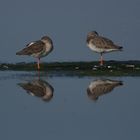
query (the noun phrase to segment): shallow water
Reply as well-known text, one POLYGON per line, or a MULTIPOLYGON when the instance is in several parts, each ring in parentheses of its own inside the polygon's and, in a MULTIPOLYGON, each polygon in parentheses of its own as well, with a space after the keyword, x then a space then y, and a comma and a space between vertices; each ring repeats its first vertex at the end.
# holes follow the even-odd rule
POLYGON ((139 130, 140 128, 139 122, 140 114, 139 105, 140 107, 140 101, 139 103, 140 96, 139 92, 140 90, 139 85, 140 81, 140 77, 75 77, 61 76, 53 74, 41 74, 40 79, 38 79, 38 74, 34 72, 12 72, 0 72, 0 111, 1 115, 0 126, 1 136, 0 134, 0 139, 10 139, 19 140, 32 139, 36 140, 41 139, 65 139, 69 140, 74 139, 79 139, 83 140, 88 139, 97 139, 95 140, 103 139, 116 140, 120 139, 124 140, 125 139, 129 140, 136 139, 140 138, 139 130), (124 85, 116 87, 111 91, 98 97, 97 101, 91 98, 87 95, 87 89, 91 82, 93 82, 98 79, 106 79, 122 81, 124 85), (43 83, 47 82, 46 86, 51 86, 52 91, 52 95, 47 101, 43 100, 41 95, 32 96, 33 94, 21 87, 18 83, 29 83, 33 81, 37 81, 39 80, 43 83))

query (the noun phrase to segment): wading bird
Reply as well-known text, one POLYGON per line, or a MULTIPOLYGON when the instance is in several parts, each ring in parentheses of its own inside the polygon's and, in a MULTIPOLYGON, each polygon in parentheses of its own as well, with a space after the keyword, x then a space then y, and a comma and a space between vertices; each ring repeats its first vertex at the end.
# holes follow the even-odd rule
POLYGON ((103 54, 106 53, 114 51, 121 51, 123 47, 118 45, 114 44, 114 42, 107 38, 101 36, 95 31, 91 31, 93 32, 89 32, 87 36, 87 45, 91 50, 95 52, 100 53, 101 57, 100 55, 100 64, 102 67, 103 63, 103 54))
POLYGON ((44 57, 50 53, 53 49, 53 43, 50 37, 46 36, 42 37, 41 40, 35 41, 34 41, 26 45, 26 46, 27 47, 22 50, 16 53, 16 55, 27 55, 32 56, 36 58, 37 58, 37 67, 39 71, 40 67, 40 58, 44 57))

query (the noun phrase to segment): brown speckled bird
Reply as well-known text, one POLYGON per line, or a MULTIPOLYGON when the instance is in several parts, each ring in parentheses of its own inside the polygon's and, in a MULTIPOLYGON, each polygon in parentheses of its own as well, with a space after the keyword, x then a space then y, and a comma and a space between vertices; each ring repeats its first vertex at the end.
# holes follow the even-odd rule
POLYGON ((28 93, 33 96, 39 97, 43 100, 46 101, 50 101, 52 99, 54 90, 52 86, 50 84, 43 80, 39 79, 40 80, 35 80, 25 83, 19 83, 18 85, 23 88, 23 89, 27 91, 27 93, 28 93))
POLYGON ((49 54, 53 49, 53 43, 50 37, 46 36, 45 36, 40 39, 42 40, 35 41, 30 43, 25 46, 27 47, 22 50, 16 53, 16 55, 27 55, 32 56, 36 58, 37 58, 37 68, 40 69, 40 58, 45 56, 49 54))
POLYGON ((93 32, 89 32, 87 36, 87 45, 91 50, 95 52, 100 53, 101 57, 100 55, 100 65, 103 65, 103 53, 106 53, 114 51, 121 51, 123 47, 118 45, 114 44, 114 42, 107 38, 100 36, 99 35, 96 31, 91 31, 93 32))
POLYGON ((92 81, 89 85, 87 89, 87 93, 90 98, 94 100, 97 100, 99 96, 103 95, 110 92, 116 87, 124 84, 122 83, 124 82, 120 81, 107 79, 97 79, 99 80, 92 81))

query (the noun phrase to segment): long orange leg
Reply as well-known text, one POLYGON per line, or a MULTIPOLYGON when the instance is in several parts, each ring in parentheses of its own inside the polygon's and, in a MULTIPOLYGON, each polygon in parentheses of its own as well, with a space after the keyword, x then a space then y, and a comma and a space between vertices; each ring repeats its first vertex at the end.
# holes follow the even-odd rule
POLYGON ((103 58, 103 54, 101 52, 100 62, 100 66, 103 66, 103 61, 104 63, 103 58))
POLYGON ((40 70, 38 70, 38 80, 40 80, 40 70))
POLYGON ((38 58, 37 61, 37 67, 39 71, 40 69, 40 58, 38 58))

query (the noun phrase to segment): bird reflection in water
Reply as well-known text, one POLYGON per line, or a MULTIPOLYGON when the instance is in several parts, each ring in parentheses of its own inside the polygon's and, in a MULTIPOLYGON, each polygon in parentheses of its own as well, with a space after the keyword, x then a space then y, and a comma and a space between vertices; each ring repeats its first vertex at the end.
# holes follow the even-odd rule
POLYGON ((52 86, 47 82, 41 79, 37 79, 39 80, 34 80, 29 82, 23 83, 19 83, 18 85, 23 88, 23 89, 27 91, 27 93, 33 96, 39 97, 44 101, 50 101, 52 99, 54 90, 52 86))
POLYGON ((123 82, 121 81, 106 79, 97 79, 99 80, 92 81, 89 85, 87 89, 87 94, 91 99, 96 101, 97 99, 98 101, 99 96, 106 94, 112 91, 115 87, 123 85, 123 82))

